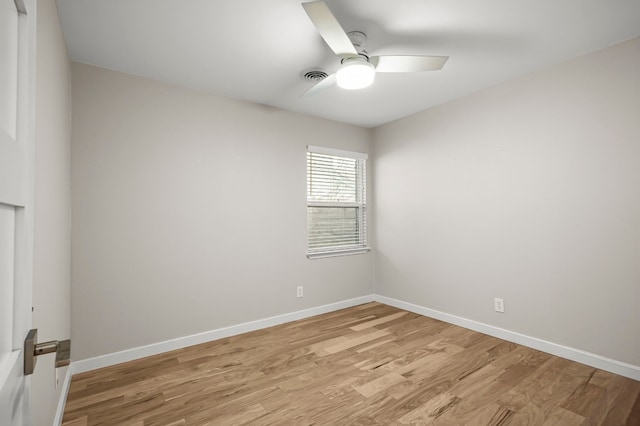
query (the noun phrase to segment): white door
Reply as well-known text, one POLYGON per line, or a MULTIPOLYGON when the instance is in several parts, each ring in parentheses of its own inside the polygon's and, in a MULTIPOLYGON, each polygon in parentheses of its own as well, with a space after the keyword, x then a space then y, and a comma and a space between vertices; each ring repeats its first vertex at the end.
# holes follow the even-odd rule
POLYGON ((0 0, 0 426, 19 426, 30 425, 30 381, 23 373, 23 341, 31 325, 31 295, 33 216, 32 210, 33 184, 33 142, 35 71, 35 33, 36 20, 35 0, 0 0))

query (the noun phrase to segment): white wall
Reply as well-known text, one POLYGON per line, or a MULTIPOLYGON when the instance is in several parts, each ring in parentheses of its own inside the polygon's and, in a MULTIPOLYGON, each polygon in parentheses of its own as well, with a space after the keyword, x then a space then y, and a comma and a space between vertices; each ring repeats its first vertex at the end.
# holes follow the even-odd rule
POLYGON ((639 311, 640 285, 640 38, 547 69, 371 131, 258 105, 231 100, 81 64, 73 64, 73 312, 74 360, 79 360, 178 337, 369 294, 374 278, 372 255, 308 261, 305 256, 305 145, 310 144, 365 151, 373 137, 374 201, 375 291, 380 294, 640 366, 639 311), (493 313, 493 297, 504 297, 507 313, 493 313), (295 299, 296 285, 305 285, 305 298, 295 299))
POLYGON ((73 100, 72 195, 73 214, 72 247, 72 311, 73 359, 78 360, 356 297, 372 294, 373 270, 371 254, 310 261, 306 256, 306 144, 368 152, 372 131, 258 105, 223 98, 81 64, 72 63, 73 100), (295 298, 296 285, 304 285, 304 299, 295 298))
MULTIPOLYGON (((38 328, 39 342, 70 338, 70 281, 71 199, 70 177, 71 165, 70 155, 71 133, 71 97, 70 66, 55 3, 50 0, 40 0, 37 4, 37 35, 35 163, 34 239, 33 302, 33 327, 38 328)), ((54 373, 54 354, 39 357, 32 383, 34 426, 52 425, 61 387, 55 388, 54 373)), ((67 368, 58 369, 61 385, 67 368)))
POLYGON ((376 219, 376 291, 380 294, 640 366, 640 54, 640 39, 635 39, 380 127, 374 132, 374 192, 376 219), (493 312, 493 297, 504 297, 507 312, 500 314, 493 312))

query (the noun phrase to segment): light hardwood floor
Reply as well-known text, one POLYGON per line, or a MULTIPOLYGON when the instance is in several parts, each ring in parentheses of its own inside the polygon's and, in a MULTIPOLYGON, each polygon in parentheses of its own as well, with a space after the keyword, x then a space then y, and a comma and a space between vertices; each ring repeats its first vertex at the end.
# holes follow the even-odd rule
POLYGON ((377 303, 364 305, 73 376, 63 421, 63 426, 116 425, 121 426, 274 425, 640 425, 640 382, 632 380, 439 321, 377 303))

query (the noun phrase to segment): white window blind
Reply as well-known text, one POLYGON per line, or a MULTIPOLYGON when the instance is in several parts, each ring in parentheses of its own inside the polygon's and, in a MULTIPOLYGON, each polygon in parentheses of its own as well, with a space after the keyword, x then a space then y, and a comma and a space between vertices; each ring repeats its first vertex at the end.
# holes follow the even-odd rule
POLYGON ((307 153, 307 197, 308 257, 318 257, 359 253, 367 251, 366 200, 366 154, 309 146, 307 153))

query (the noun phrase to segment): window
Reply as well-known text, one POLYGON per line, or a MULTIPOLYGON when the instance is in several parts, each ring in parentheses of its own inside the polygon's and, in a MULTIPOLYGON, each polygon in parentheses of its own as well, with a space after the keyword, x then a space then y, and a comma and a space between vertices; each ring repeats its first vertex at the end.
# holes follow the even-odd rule
POLYGON ((366 206, 366 164, 367 154, 325 148, 308 145, 307 158, 307 220, 308 242, 307 256, 311 258, 363 253, 369 250, 367 245, 366 206))

